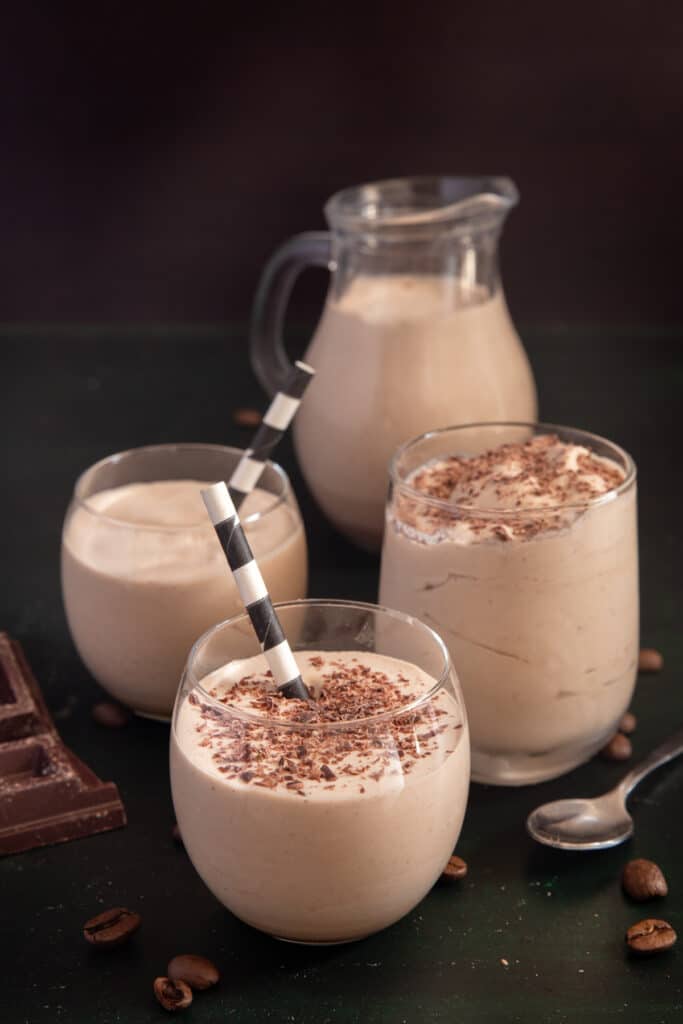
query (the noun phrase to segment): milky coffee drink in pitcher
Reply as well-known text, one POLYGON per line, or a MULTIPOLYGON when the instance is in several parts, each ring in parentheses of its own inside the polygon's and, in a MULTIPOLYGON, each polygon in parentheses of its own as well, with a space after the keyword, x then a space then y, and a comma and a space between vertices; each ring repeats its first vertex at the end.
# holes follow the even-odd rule
POLYGON ((287 294, 296 271, 308 264, 327 265, 333 273, 324 310, 305 357, 318 371, 293 429, 297 453, 306 481, 325 514, 339 530, 364 548, 377 549, 381 543, 388 463, 397 446, 416 434, 455 423, 536 419, 536 392, 529 364, 507 308, 497 267, 498 241, 505 216, 518 197, 514 185, 507 179, 421 178, 393 180, 346 190, 332 197, 325 208, 332 232, 299 235, 277 252, 264 274, 256 301, 252 335, 252 357, 257 374, 269 390, 275 390, 289 363, 278 334, 287 294))

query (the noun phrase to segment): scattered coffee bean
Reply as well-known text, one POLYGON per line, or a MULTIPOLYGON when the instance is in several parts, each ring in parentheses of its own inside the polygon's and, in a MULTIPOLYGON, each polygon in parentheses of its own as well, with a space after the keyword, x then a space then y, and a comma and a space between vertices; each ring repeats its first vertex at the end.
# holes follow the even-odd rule
POLYGON ((114 948, 126 943, 141 924, 141 915, 121 907, 107 910, 97 915, 86 922, 83 927, 83 933, 86 941, 99 948, 114 948))
POLYGON ((118 704, 104 701, 95 704, 92 708, 92 717, 98 724, 108 728, 120 728, 128 723, 130 716, 129 712, 125 708, 118 704))
POLYGON ((157 977, 153 985, 155 996, 163 1008, 171 1012, 187 1008, 192 1002, 193 997, 192 991, 187 983, 181 980, 175 981, 167 977, 157 977))
POLYGON ((643 901, 651 898, 667 896, 668 886, 664 875, 657 864, 647 859, 639 858, 630 861, 625 865, 622 875, 622 885, 627 894, 636 901, 643 901))
POLYGON ((459 880, 465 877, 468 871, 468 865, 463 859, 454 855, 450 857, 448 862, 442 873, 442 878, 452 881, 459 880))
POLYGON ((172 828, 172 837, 175 842, 180 845, 184 845, 181 833, 178 825, 176 821, 172 828))
POLYGON ((625 734, 617 732, 599 753, 605 760, 620 761, 628 759, 632 753, 632 747, 631 742, 625 734))
POLYGON ((651 954, 668 950, 676 943, 677 936, 675 931, 667 921, 656 919, 645 919, 630 927, 626 934, 626 941, 630 950, 640 954, 651 954))
POLYGON ((661 670, 663 666, 663 657, 660 652, 655 649, 645 648, 640 650, 638 665, 639 672, 657 672, 661 670))
POLYGON ((168 976, 172 981, 182 981, 188 984, 193 990, 205 990, 216 984, 220 977, 218 969, 209 959, 198 955, 190 954, 176 956, 170 961, 167 968, 168 976))
POLYGON ((233 411, 233 420, 238 426, 247 427, 256 427, 261 423, 262 415, 257 409, 251 408, 238 408, 233 411))
POLYGON ((632 713, 628 711, 622 717, 619 726, 619 732, 630 735, 635 731, 637 724, 637 717, 632 713))

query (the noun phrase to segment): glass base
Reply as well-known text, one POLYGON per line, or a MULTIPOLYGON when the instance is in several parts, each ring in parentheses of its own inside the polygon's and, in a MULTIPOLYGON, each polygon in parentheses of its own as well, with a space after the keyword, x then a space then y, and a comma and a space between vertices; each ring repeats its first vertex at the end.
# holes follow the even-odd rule
POLYGON ((497 754, 480 751, 473 747, 471 754, 471 778, 473 782, 502 786, 518 786, 535 784, 554 779, 563 775, 589 760, 603 747, 616 730, 616 726, 601 733, 588 744, 565 746, 537 754, 497 754))
POLYGON ((155 721, 169 725, 171 722, 171 715, 163 715, 147 712, 132 708, 132 712, 139 717, 155 721))
POLYGON ((364 940, 369 935, 365 935, 354 938, 323 941, 309 940, 301 940, 279 936, 272 933, 269 933, 274 940, 294 945, 322 947, 343 945, 364 940))

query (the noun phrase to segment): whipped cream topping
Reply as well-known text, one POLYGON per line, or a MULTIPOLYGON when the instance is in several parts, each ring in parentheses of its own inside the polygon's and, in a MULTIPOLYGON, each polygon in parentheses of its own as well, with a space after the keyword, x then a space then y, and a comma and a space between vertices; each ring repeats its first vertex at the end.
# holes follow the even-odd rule
POLYGON ((432 536, 446 531, 454 539, 464 542, 473 540, 527 538, 545 530, 554 530, 566 525, 587 505, 618 487, 626 477, 624 471, 612 460, 597 455, 587 447, 564 442, 555 434, 533 436, 528 442, 505 444, 476 456, 453 456, 432 461, 416 469, 406 482, 413 490, 451 505, 452 510, 432 506, 401 494, 397 502, 397 517, 401 522, 432 536))

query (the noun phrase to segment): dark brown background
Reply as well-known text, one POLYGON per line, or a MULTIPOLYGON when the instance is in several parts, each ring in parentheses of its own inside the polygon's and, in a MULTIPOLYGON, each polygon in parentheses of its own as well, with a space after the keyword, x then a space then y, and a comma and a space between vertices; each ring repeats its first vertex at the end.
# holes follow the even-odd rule
MULTIPOLYGON (((292 233, 322 226, 322 201, 342 185, 394 174, 437 171, 507 173, 517 181, 523 197, 505 235, 503 271, 512 311, 522 322, 670 322, 682 319, 679 247, 682 202, 683 5, 677 0, 552 3, 543 0, 514 3, 445 0, 411 3, 349 5, 173 4, 130 10, 119 4, 90 5, 86 14, 60 4, 28 7, 4 20, 0 48, 0 112, 3 142, 0 163, 0 321, 221 321, 246 316, 260 268, 274 247, 292 233)), ((323 283, 320 273, 299 292, 299 309, 318 300, 323 283)))
MULTIPOLYGON (((524 197, 504 239, 504 280, 539 382, 544 417, 600 431, 627 447, 639 465, 643 643, 664 651, 665 671, 638 683, 635 757, 641 757, 683 719, 680 545, 681 473, 670 472, 683 383, 683 300, 679 283, 682 163, 681 0, 600 3, 427 1, 343 8, 333 24, 322 1, 311 16, 290 3, 274 15, 260 3, 221 6, 220 22, 200 4, 165 5, 163 16, 92 2, 88 19, 64 14, 65 0, 51 0, 44 13, 16 4, 0 21, 0 431, 7 450, 0 536, 8 542, 0 600, 0 625, 23 641, 65 740, 103 778, 117 780, 130 817, 126 830, 0 860, 1 918, 15 925, 0 929, 1 1005, 6 1021, 159 1024, 151 983, 171 955, 192 949, 218 962, 225 982, 191 1008, 191 1020, 359 1024, 445 1021, 609 1024, 679 1022, 683 1000, 680 947, 646 963, 625 956, 622 934, 645 912, 624 901, 618 875, 629 856, 654 858, 668 875, 672 893, 657 911, 683 935, 680 870, 683 835, 681 767, 665 769, 633 797, 636 837, 631 845, 578 861, 533 845, 522 825, 533 805, 573 793, 594 794, 615 783, 624 766, 593 761, 570 777, 516 792, 477 787, 458 850, 470 864, 471 880, 457 892, 438 887, 406 921, 360 945, 308 949, 273 943, 222 912, 170 835, 166 731, 139 718, 126 738, 94 730, 89 711, 99 694, 70 642, 59 595, 58 549, 61 522, 76 474, 102 455, 136 445, 188 438, 246 444, 226 410, 265 402, 248 367, 241 328, 263 260, 290 233, 321 225, 321 201, 340 185, 386 174, 437 170, 507 172, 516 178, 524 197), (81 922, 111 904, 142 910, 145 924, 131 945, 103 961, 88 955, 81 922), (195 321, 190 327, 122 329, 130 321, 195 321), (3 322, 39 320, 67 326, 2 329, 3 322), (114 321, 113 326, 72 330, 74 321, 114 321), (234 323, 199 329, 196 320, 234 323)), ((351 548, 315 512, 294 462, 290 437, 280 451, 302 503, 310 546, 313 595, 372 599, 376 596, 377 562, 351 548)), ((313 273, 296 300, 301 311, 320 294, 325 275, 313 273)))

